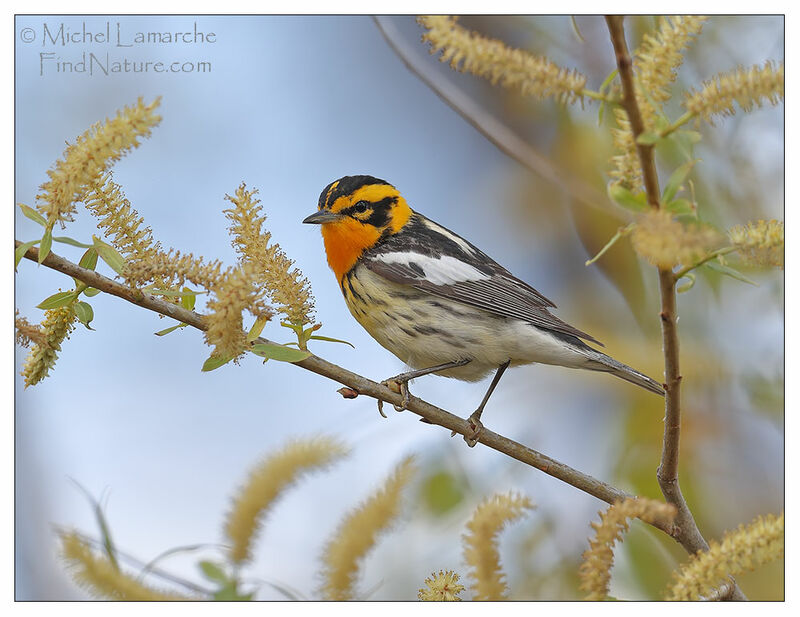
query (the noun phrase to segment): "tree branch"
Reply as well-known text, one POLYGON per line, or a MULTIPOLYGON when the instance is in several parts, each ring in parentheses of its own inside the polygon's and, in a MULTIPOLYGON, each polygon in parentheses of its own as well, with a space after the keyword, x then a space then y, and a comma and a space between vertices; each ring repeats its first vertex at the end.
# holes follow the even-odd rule
POLYGON ((406 43, 393 23, 384 17, 374 16, 374 21, 386 42, 408 69, 433 91, 438 97, 461 116, 501 151, 538 176, 553 183, 584 205, 620 216, 620 211, 610 203, 606 196, 580 178, 560 170, 545 156, 536 150, 499 119, 481 106, 465 92, 444 76, 439 74, 430 67, 424 56, 406 43))
MULTIPOLYGON (((610 504, 633 496, 523 445, 484 428, 479 437, 479 442, 518 461, 522 462, 597 498, 610 504)), ((42 265, 77 279, 90 286, 162 315, 168 316, 202 331, 208 329, 204 316, 136 289, 132 289, 94 271, 83 268, 51 251, 42 265)), ((316 356, 312 355, 294 365, 335 381, 364 395, 398 405, 402 402, 402 395, 384 386, 316 356)), ((473 430, 467 421, 412 395, 406 408, 433 424, 439 425, 463 435, 472 434, 473 430)), ((25 258, 38 263, 38 248, 32 247, 25 253, 25 258)), ((673 526, 665 522, 658 522, 653 525, 671 535, 673 526)), ((271 343, 267 339, 259 338, 256 342, 271 343)), ((16 239, 17 248, 22 243, 16 239)))
MULTIPOLYGON (((478 442, 523 463, 539 470, 609 504, 634 496, 510 439, 484 428, 478 437, 478 442)), ((160 314, 171 317, 202 331, 208 329, 204 316, 136 289, 130 288, 92 270, 83 268, 51 251, 41 265, 70 276, 94 288, 160 314)), ((402 395, 379 383, 370 380, 312 354, 309 358, 293 364, 335 381, 359 393, 393 404, 399 404, 404 401, 402 395)), ((432 424, 437 424, 464 436, 473 434, 473 429, 467 421, 412 395, 410 395, 407 410, 420 416, 432 424)), ((656 528, 677 539, 676 526, 666 520, 645 521, 656 528)), ((38 264, 39 249, 31 246, 23 257, 38 264)), ((728 585, 723 585, 715 593, 717 598, 725 598, 729 595, 728 585)), ((268 343, 273 342, 260 337, 253 342, 268 343)), ((15 240, 15 249, 23 243, 15 240)))
MULTIPOLYGON (((692 514, 686 503, 679 486, 678 477, 681 407, 679 351, 679 341, 677 329, 675 275, 671 269, 658 268, 661 299, 661 311, 660 315, 665 363, 665 421, 662 457, 657 473, 657 478, 662 492, 667 502, 674 504, 678 511, 675 521, 674 537, 690 553, 708 549, 708 545, 699 530, 692 514)), ((660 208, 660 193, 654 157, 654 146, 641 144, 636 141, 645 128, 636 97, 631 60, 624 34, 623 16, 607 16, 606 19, 610 33, 623 90, 623 105, 630 121, 640 160, 648 202, 654 210, 660 208)), ((748 599, 733 582, 734 589, 730 595, 731 599, 742 600, 748 599)))

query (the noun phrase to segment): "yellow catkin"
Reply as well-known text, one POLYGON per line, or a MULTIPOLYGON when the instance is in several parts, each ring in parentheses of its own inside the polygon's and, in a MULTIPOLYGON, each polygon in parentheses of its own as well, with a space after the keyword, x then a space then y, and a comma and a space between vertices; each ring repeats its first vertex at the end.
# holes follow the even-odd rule
POLYGON ((255 276, 262 288, 277 305, 279 310, 286 315, 290 322, 301 325, 313 321, 314 302, 309 283, 300 270, 292 267, 294 262, 288 258, 277 243, 270 245, 271 233, 262 229, 262 225, 266 218, 262 213, 259 200, 255 197, 256 191, 248 191, 243 182, 235 192, 234 196, 226 195, 226 199, 232 203, 233 207, 224 211, 227 217, 231 222, 230 231, 234 238, 232 243, 243 261, 249 261, 255 265, 255 276))
POLYGON ((230 511, 226 518, 224 529, 226 537, 230 540, 230 558, 236 563, 248 562, 252 557, 252 546, 254 538, 268 512, 282 493, 298 481, 303 474, 325 468, 346 454, 347 450, 343 445, 331 438, 321 437, 290 442, 279 451, 267 457, 251 471, 247 480, 235 497, 230 511))
POLYGON ((72 220, 75 209, 75 201, 80 200, 91 183, 98 181, 105 169, 132 149, 138 147, 140 138, 149 136, 152 129, 162 118, 154 113, 160 102, 160 97, 147 106, 140 98, 135 105, 123 109, 112 119, 94 125, 79 137, 74 144, 69 145, 62 156, 55 164, 54 169, 48 170, 49 181, 41 185, 36 207, 47 220, 50 229, 54 224, 72 220))
POLYGON ((418 590, 418 598, 422 601, 461 601, 459 594, 465 590, 464 586, 458 583, 460 578, 458 574, 451 570, 443 571, 441 570, 437 573, 432 573, 430 577, 426 578, 424 582, 426 586, 418 590))
POLYGON ((456 17, 442 16, 419 16, 417 22, 428 31, 421 38, 431 44, 431 53, 443 52, 439 61, 448 61, 453 69, 468 72, 508 89, 540 98, 552 97, 562 102, 571 103, 581 99, 587 78, 576 71, 562 68, 544 57, 536 56, 526 51, 509 47, 500 40, 492 39, 470 31, 459 25, 456 17))
POLYGON ((476 509, 467 525, 467 533, 463 536, 464 558, 470 568, 471 588, 475 600, 499 600, 504 598, 507 591, 504 574, 501 567, 498 546, 498 535, 507 524, 522 516, 525 511, 534 508, 534 504, 525 496, 510 493, 506 494, 497 494, 483 501, 476 509))
POLYGON ((700 32, 707 17, 699 16, 674 16, 670 17, 659 17, 657 32, 645 34, 641 45, 635 54, 634 68, 641 86, 653 100, 659 103, 666 102, 671 96, 668 86, 676 80, 676 71, 683 61, 682 52, 700 32))
POLYGON ((600 514, 601 519, 599 523, 591 523, 596 532, 594 538, 590 540, 590 547, 583 555, 583 561, 579 569, 580 589, 587 592, 586 600, 602 600, 607 597, 614 557, 613 548, 616 542, 621 540, 623 534, 628 528, 628 519, 639 518, 646 522, 655 522, 656 520, 671 521, 677 513, 673 505, 645 498, 636 498, 617 502, 600 514))
POLYGON ((322 558, 324 582, 320 590, 324 599, 341 601, 354 599, 354 587, 361 562, 376 542, 378 537, 400 513, 402 492, 415 472, 413 457, 407 457, 398 466, 382 487, 343 519, 333 537, 326 547, 322 558))
MULTIPOLYGON (((670 85, 676 78, 676 71, 682 62, 682 50, 689 46, 702 27, 707 18, 698 16, 659 17, 659 27, 655 32, 645 34, 641 46, 634 54, 633 70, 635 75, 635 90, 637 102, 646 131, 654 129, 658 113, 656 107, 671 99, 670 85)), ((611 159, 613 168, 609 175, 624 187, 634 192, 642 191, 642 171, 630 122, 624 109, 616 108, 614 112, 617 127, 612 129, 613 142, 617 152, 611 159)))
MULTIPOLYGON (((111 243, 125 258, 123 277, 130 286, 154 285, 158 289, 181 289, 188 281, 208 291, 214 290, 231 273, 230 269, 223 271, 222 264, 218 259, 206 264, 202 258, 170 249, 166 253, 153 237, 151 228, 145 226, 143 217, 133 208, 118 184, 114 182, 109 172, 91 183, 82 200, 89 211, 99 219, 98 227, 105 229, 105 234, 111 243)), ((167 297, 169 301, 180 302, 179 297, 167 297)))
POLYGON ((686 93, 684 104, 687 110, 710 122, 715 115, 729 116, 735 113, 734 101, 744 112, 749 112, 756 106, 760 107, 767 101, 776 106, 784 97, 784 65, 782 61, 777 67, 773 61, 766 61, 763 66, 754 65, 748 68, 739 67, 732 71, 718 74, 708 81, 704 82, 700 90, 693 89, 686 93))
POLYGON ((18 310, 15 311, 15 342, 20 345, 27 348, 32 344, 45 344, 45 338, 41 329, 38 325, 32 324, 24 317, 20 316, 18 310))
POLYGON ((635 54, 633 69, 636 77, 636 90, 637 100, 646 131, 654 128, 658 112, 656 108, 671 98, 670 84, 676 79, 676 70, 681 65, 683 57, 682 52, 684 48, 689 46, 702 27, 707 18, 698 16, 659 17, 657 31, 645 34, 641 45, 635 54))
POLYGON ((127 260, 147 260, 153 258, 161 249, 160 244, 153 239, 152 230, 144 225, 144 219, 131 206, 119 185, 113 181, 113 176, 109 173, 90 183, 89 188, 83 199, 86 208, 98 219, 98 227, 105 230, 105 234, 111 243, 127 260))
MULTIPOLYGON (((98 226, 105 229, 105 234, 113 246, 125 257, 124 278, 129 285, 136 286, 151 284, 160 289, 179 290, 188 281, 209 291, 214 290, 232 273, 231 269, 223 271, 221 261, 215 260, 206 264, 202 258, 171 249, 165 252, 160 243, 154 240, 151 229, 144 224, 144 220, 130 204, 119 185, 114 180, 109 172, 90 184, 83 201, 89 211, 99 219, 98 226)), ((180 302, 180 297, 167 297, 169 301, 180 302)))
POLYGON ((614 116, 617 126, 611 129, 614 146, 617 152, 611 159, 613 167, 609 174, 620 185, 635 193, 641 191, 643 186, 641 166, 630 122, 626 113, 623 108, 614 108, 614 116))
POLYGON ((123 273, 126 280, 130 285, 137 286, 164 281, 163 286, 169 288, 180 288, 188 281, 207 290, 211 290, 220 285, 225 278, 230 275, 232 269, 223 269, 223 264, 217 260, 207 263, 200 257, 195 257, 192 253, 186 254, 171 249, 166 252, 160 252, 146 260, 126 262, 123 273))
POLYGON ((243 311, 251 305, 257 294, 252 264, 246 263, 230 272, 214 290, 214 297, 208 300, 207 307, 210 312, 206 318, 208 327, 204 334, 206 342, 215 348, 211 355, 227 358, 236 359, 246 351, 246 335, 243 329, 243 311))
POLYGON ((720 542, 713 540, 709 542, 709 551, 695 553, 674 575, 675 580, 665 594, 666 600, 699 600, 719 585, 727 582, 729 576, 735 576, 781 558, 784 554, 784 513, 778 516, 771 514, 757 517, 748 526, 740 525, 737 530, 726 533, 720 542))
POLYGON ((743 226, 736 226, 727 231, 731 242, 747 262, 756 265, 764 265, 775 266, 783 268, 784 264, 784 222, 776 220, 759 220, 748 223, 743 226))
POLYGON ((685 225, 674 219, 669 212, 663 210, 651 211, 639 218, 631 235, 632 245, 636 252, 653 264, 662 268, 670 268, 679 264, 689 265, 695 263, 721 244, 723 239, 721 235, 711 227, 698 224, 685 225))
POLYGON ((26 388, 37 384, 43 380, 54 366, 63 342, 74 328, 76 318, 72 305, 45 311, 45 318, 40 327, 42 342, 35 344, 26 358, 21 374, 24 378, 26 388))
POLYGON ((61 535, 61 555, 71 568, 74 580, 96 597, 126 601, 181 601, 197 599, 171 592, 155 589, 143 584, 136 578, 117 569, 108 558, 97 556, 84 541, 76 533, 66 533, 61 535))

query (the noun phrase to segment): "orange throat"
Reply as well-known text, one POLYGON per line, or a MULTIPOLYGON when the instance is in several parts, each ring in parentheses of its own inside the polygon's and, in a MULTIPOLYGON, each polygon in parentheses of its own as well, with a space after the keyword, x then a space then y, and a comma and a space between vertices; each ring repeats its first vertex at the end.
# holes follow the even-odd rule
POLYGON ((354 267, 357 261, 365 251, 376 243, 380 237, 380 231, 374 227, 348 218, 334 223, 327 223, 322 225, 322 232, 328 263, 336 276, 337 280, 341 285, 343 276, 354 267))

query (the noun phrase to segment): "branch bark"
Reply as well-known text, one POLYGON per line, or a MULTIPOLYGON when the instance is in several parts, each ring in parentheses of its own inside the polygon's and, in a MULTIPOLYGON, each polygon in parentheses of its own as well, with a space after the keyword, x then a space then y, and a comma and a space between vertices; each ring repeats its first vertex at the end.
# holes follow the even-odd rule
MULTIPOLYGON (((478 442, 525 464, 535 468, 600 500, 610 504, 635 496, 566 465, 524 445, 484 428, 478 437, 478 442)), ((152 311, 175 319, 202 331, 208 329, 204 316, 162 299, 124 285, 92 270, 83 268, 51 251, 43 261, 42 265, 81 281, 89 286, 152 311)), ((294 364, 302 368, 337 382, 361 394, 393 404, 399 404, 404 401, 402 395, 380 384, 316 356, 312 356, 294 364)), ((472 435, 473 429, 466 420, 411 395, 406 409, 432 423, 463 435, 472 435)), ((658 520, 647 523, 677 539, 675 524, 663 520, 658 520)), ((30 247, 23 257, 38 264, 39 250, 35 247, 30 247)), ((728 592, 727 586, 722 586, 716 593, 718 597, 726 597, 728 592)), ((268 343, 273 342, 259 336, 255 342, 268 343)), ((23 243, 15 239, 15 248, 23 243)))
MULTIPOLYGON (((672 535, 688 552, 693 553, 709 549, 680 490, 678 479, 681 409, 681 379, 679 357, 679 341, 677 327, 675 276, 671 269, 658 268, 661 299, 661 311, 660 315, 665 363, 665 421, 662 456, 656 476, 666 501, 676 506, 677 514, 672 535)), ((623 89, 623 104, 631 124, 634 140, 645 130, 644 124, 636 98, 631 57, 626 43, 622 16, 607 16, 606 19, 615 53, 619 74, 623 89)), ((653 209, 660 209, 660 192, 654 156, 654 145, 636 144, 642 170, 648 202, 653 209)), ((747 600, 734 581, 729 598, 737 600, 747 600)), ((728 595, 721 592, 721 597, 728 595)))
MULTIPOLYGON (((479 442, 610 504, 634 496, 510 439, 485 429, 480 433, 479 442)), ((131 288, 91 270, 83 268, 51 251, 41 265, 45 266, 79 280, 90 286, 152 311, 175 319, 202 331, 208 329, 204 316, 139 290, 131 288)), ((401 395, 380 384, 316 356, 312 355, 294 365, 335 381, 361 394, 390 403, 399 405, 403 399, 401 395)), ((463 435, 472 434, 473 430, 467 421, 412 395, 407 408, 427 421, 463 435)), ((38 248, 32 247, 25 253, 25 258, 38 263, 38 248)), ((654 525, 669 534, 670 526, 665 523, 654 525)), ((272 343, 268 339, 260 338, 255 342, 272 343)), ((22 243, 16 239, 17 248, 22 243)))

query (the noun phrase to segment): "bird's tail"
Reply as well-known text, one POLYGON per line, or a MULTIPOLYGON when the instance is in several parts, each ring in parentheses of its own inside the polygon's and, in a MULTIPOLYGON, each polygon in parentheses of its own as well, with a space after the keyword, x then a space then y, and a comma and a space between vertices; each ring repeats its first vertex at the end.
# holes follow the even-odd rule
POLYGON ((608 372, 620 378, 664 397, 665 393, 663 386, 660 383, 644 374, 592 348, 591 361, 588 369, 608 372))

